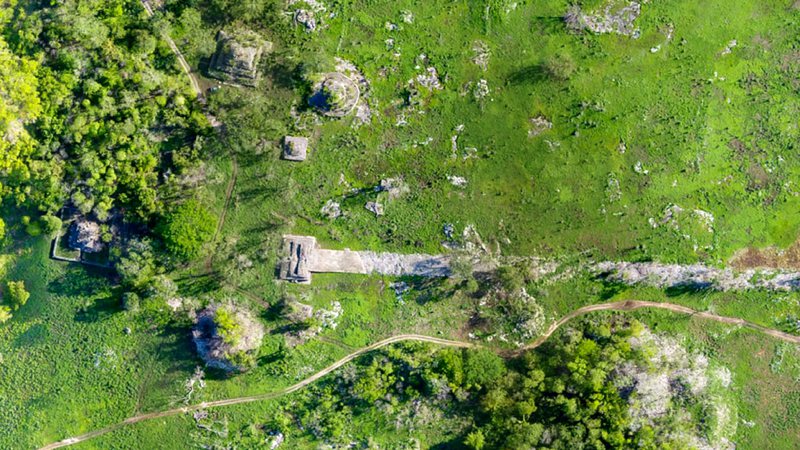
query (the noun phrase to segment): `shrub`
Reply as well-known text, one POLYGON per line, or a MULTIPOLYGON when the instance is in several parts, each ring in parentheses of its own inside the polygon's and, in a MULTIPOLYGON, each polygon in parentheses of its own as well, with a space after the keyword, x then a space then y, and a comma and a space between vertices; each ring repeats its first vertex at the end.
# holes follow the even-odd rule
POLYGON ((124 310, 135 313, 139 311, 140 307, 140 296, 133 292, 125 292, 122 297, 122 305, 124 310))
POLYGON ((5 306, 0 306, 0 324, 4 323, 12 318, 11 310, 9 307, 5 306))

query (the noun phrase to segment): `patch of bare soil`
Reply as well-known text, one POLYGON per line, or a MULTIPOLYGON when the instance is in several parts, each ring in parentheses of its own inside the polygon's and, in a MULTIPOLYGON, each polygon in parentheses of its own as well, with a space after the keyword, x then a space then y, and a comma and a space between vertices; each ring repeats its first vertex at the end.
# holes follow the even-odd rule
POLYGON ((730 265, 737 270, 758 269, 800 269, 800 239, 785 249, 774 247, 760 248, 749 247, 741 250, 734 255, 730 261, 730 265))

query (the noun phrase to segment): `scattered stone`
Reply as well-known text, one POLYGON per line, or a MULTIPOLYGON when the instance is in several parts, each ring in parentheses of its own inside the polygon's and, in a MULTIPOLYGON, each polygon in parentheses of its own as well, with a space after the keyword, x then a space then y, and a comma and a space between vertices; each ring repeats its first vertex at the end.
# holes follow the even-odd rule
POLYGON ((448 223, 443 226, 443 231, 445 235, 448 240, 453 240, 455 229, 454 225, 449 223, 448 223))
POLYGON ((469 182, 463 177, 459 176, 447 175, 447 180, 454 186, 462 188, 466 186, 469 182))
POLYGON ((100 224, 96 222, 84 219, 78 219, 72 225, 70 229, 69 245, 72 249, 87 253, 96 253, 100 252, 106 247, 102 239, 102 233, 100 224))
POLYGON ((633 37, 638 34, 638 29, 634 26, 634 22, 641 15, 641 6, 639 2, 623 0, 609 0, 603 9, 596 11, 584 12, 578 4, 570 7, 564 17, 567 27, 574 31, 588 30, 597 34, 613 33, 633 37))
POLYGON ((414 16, 412 12, 405 10, 401 12, 401 16, 404 23, 409 24, 413 24, 414 20, 414 16))
POLYGON ((725 56, 731 54, 733 49, 738 46, 738 42, 736 39, 732 39, 723 50, 721 53, 722 56, 725 56))
POLYGON ((283 159, 291 161, 303 161, 307 158, 308 146, 308 139, 304 137, 287 136, 284 138, 283 153, 283 159))
POLYGON ((284 434, 279 431, 270 432, 266 442, 270 450, 276 450, 285 440, 284 434))
POLYGON ((247 85, 254 86, 258 79, 258 63, 263 53, 272 51, 272 43, 264 40, 256 33, 249 31, 241 31, 231 35, 221 30, 217 37, 217 49, 209 64, 209 75, 222 80, 247 85))
POLYGON ((309 104, 322 114, 329 117, 340 118, 345 116, 351 112, 356 106, 360 97, 360 91, 357 85, 354 81, 342 74, 337 72, 330 72, 332 73, 323 74, 313 87, 313 93, 309 100, 309 104))
POLYGON ((474 43, 472 48, 474 55, 472 62, 482 69, 484 72, 488 70, 488 66, 490 57, 490 51, 488 45, 484 42, 479 40, 474 43))
POLYGON ((641 161, 637 161, 634 166, 634 172, 638 174, 644 175, 648 175, 650 172, 649 170, 644 168, 643 164, 641 161))
POLYGON ((325 204, 320 210, 321 214, 329 219, 333 220, 338 218, 342 216, 341 207, 339 203, 332 200, 328 200, 325 204))
POLYGON ((365 204, 365 209, 373 213, 377 216, 381 216, 384 215, 384 207, 381 203, 370 201, 365 204))
POLYGON ((306 32, 312 32, 316 31, 317 27, 317 23, 315 15, 313 11, 302 9, 298 9, 294 15, 294 22, 304 27, 306 32))
POLYGON ((490 91, 487 80, 481 78, 476 85, 474 92, 474 95, 477 100, 481 100, 489 95, 490 91))
POLYGON ((409 81, 409 84, 413 85, 416 84, 424 87, 431 91, 436 90, 442 90, 443 86, 440 80, 437 69, 434 67, 428 67, 425 69, 425 73, 419 75, 415 78, 409 81))
POLYGON ((124 334, 129 335, 132 333, 132 329, 129 327, 125 327, 123 330, 124 334))
POLYGON ((530 127, 528 134, 529 137, 534 137, 552 129, 553 125, 549 120, 542 115, 529 119, 530 127))
POLYGON ((619 181, 614 173, 609 173, 608 177, 606 189, 606 196, 609 202, 616 202, 622 199, 622 193, 619 181))
POLYGON ((409 192, 408 186, 404 183, 402 179, 398 178, 388 178, 380 181, 380 183, 375 189, 376 192, 384 192, 388 193, 388 198, 392 200, 396 199, 409 192))

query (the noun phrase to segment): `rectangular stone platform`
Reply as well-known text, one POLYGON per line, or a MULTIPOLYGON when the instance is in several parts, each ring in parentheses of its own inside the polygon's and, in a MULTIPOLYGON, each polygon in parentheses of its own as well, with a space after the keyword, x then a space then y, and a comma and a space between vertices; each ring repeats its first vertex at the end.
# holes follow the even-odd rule
POLYGON ((319 248, 316 238, 309 236, 284 235, 284 249, 286 255, 279 267, 279 279, 300 283, 311 283, 311 273, 334 273, 377 274, 399 276, 445 277, 450 276, 449 257, 444 255, 378 253, 369 251, 331 250, 319 248))

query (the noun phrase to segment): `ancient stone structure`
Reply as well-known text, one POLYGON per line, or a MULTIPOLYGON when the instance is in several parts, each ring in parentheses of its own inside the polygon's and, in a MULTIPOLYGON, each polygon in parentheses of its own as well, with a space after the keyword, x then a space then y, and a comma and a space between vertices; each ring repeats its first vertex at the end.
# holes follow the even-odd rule
POLYGON ((70 248, 87 253, 97 253, 103 250, 105 246, 101 237, 102 235, 100 225, 96 222, 83 219, 79 219, 72 224, 68 241, 70 248))
POLYGON ((311 282, 312 273, 329 273, 378 274, 397 276, 445 277, 450 276, 449 257, 442 255, 380 253, 367 251, 337 250, 330 250, 319 248, 315 237, 307 236, 284 235, 284 249, 287 255, 279 265, 279 278, 287 281, 307 284, 311 282))
POLYGON ((313 93, 309 99, 309 104, 322 114, 329 117, 340 118, 349 114, 356 106, 360 98, 360 90, 357 83, 352 79, 338 72, 331 72, 322 75, 314 85, 313 89, 313 93))
POLYGON ((244 31, 232 35, 220 30, 217 39, 217 49, 210 62, 208 74, 223 81, 254 86, 258 78, 258 63, 264 51, 271 51, 272 43, 262 40, 256 33, 244 31))
POLYGON ((284 249, 288 256, 281 262, 279 270, 279 277, 284 280, 299 283, 310 283, 311 279, 311 273, 309 265, 309 255, 317 245, 315 237, 286 235, 284 238, 284 249))
POLYGON ((304 137, 285 136, 283 146, 283 158, 292 161, 303 161, 307 158, 308 144, 308 139, 304 137))

